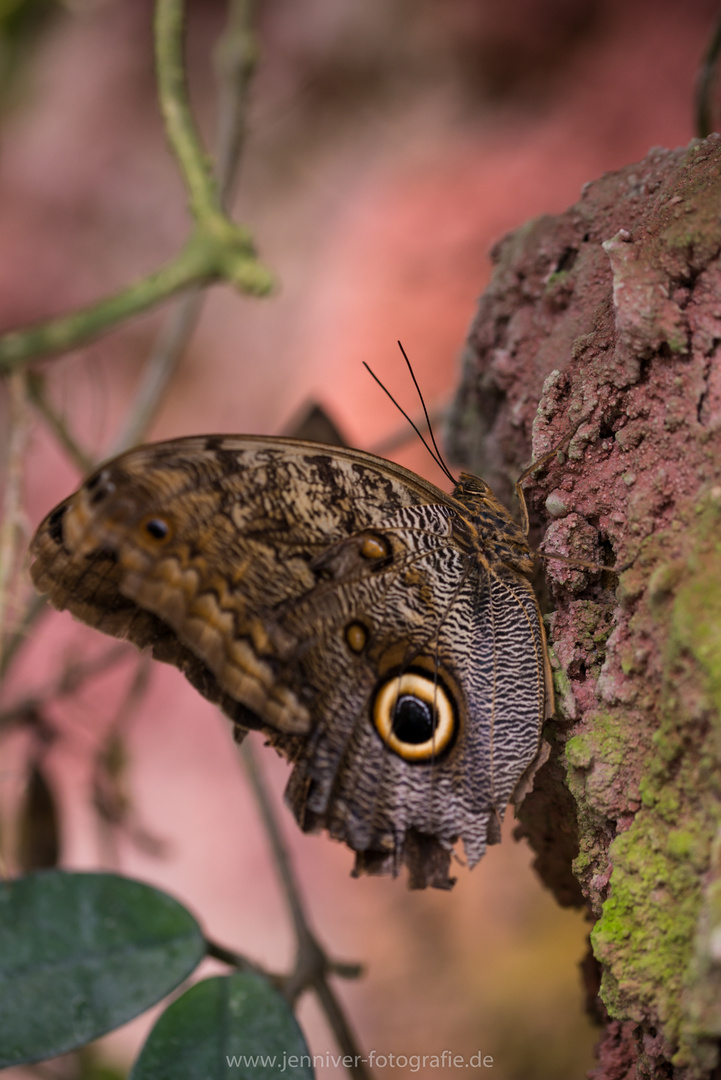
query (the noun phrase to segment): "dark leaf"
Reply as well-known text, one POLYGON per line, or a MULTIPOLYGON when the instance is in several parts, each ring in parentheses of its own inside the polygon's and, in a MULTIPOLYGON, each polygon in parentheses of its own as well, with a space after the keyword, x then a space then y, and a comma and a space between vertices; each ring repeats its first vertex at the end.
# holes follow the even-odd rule
POLYGON ((200 981, 177 999, 158 1019, 130 1075, 129 1080, 211 1080, 231 1077, 236 1080, 277 1080, 278 1075, 287 1080, 312 1080, 314 1074, 309 1050, 290 1008, 278 992, 262 977, 247 972, 200 981))
POLYGON ((0 1067, 55 1056, 87 1042, 131 1019, 168 994, 195 968, 205 953, 205 941, 196 920, 180 903, 164 893, 142 883, 111 874, 88 874, 51 871, 0 884, 0 1067))

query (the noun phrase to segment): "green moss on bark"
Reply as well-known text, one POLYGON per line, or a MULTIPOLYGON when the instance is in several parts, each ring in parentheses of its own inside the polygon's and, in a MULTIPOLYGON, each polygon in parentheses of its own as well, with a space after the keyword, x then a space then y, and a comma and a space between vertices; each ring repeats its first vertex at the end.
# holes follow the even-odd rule
MULTIPOLYGON (((721 823, 719 756, 721 725, 721 489, 714 489, 689 516, 685 559, 662 562, 650 579, 645 605, 632 620, 639 635, 648 630, 647 620, 654 620, 665 642, 661 688, 654 712, 661 722, 651 739, 638 784, 643 805, 627 829, 611 843, 611 889, 592 934, 593 950, 603 966, 601 996, 613 1019, 658 1022, 668 1043, 677 1048, 673 1062, 691 1069, 706 1068, 713 1053, 711 1043, 721 1028, 721 1001, 715 1012, 700 1008, 696 991, 704 959, 699 955, 698 920, 704 905, 714 907, 709 916, 717 926, 721 923, 716 885, 706 897, 703 884, 712 862, 712 848, 721 823)), ((638 746, 622 746, 632 733, 620 723, 609 740, 607 725, 600 724, 591 749, 577 739, 570 740, 566 758, 576 767, 591 756, 616 770, 620 754, 638 754, 638 746)), ((658 534, 652 544, 666 546, 658 534)))

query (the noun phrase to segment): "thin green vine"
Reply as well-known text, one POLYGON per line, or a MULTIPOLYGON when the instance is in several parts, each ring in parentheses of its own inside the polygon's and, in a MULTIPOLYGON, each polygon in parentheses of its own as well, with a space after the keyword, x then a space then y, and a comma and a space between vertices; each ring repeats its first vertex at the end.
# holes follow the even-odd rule
POLYGON ((257 258, 250 233, 245 227, 232 221, 221 207, 218 185, 194 124, 188 103, 183 59, 184 7, 182 0, 157 0, 155 23, 155 45, 160 104, 169 143, 184 180, 194 227, 183 249, 160 269, 112 296, 72 313, 0 336, 0 374, 8 373, 29 361, 61 353, 86 343, 120 322, 143 312, 189 287, 225 280, 247 295, 266 296, 274 284, 270 272, 257 258))

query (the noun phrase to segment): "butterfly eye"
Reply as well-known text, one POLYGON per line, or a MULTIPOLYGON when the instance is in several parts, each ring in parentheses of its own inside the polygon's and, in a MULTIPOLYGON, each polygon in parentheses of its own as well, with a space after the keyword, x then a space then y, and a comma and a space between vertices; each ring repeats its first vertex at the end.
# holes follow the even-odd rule
POLYGON ((141 524, 141 529, 145 535, 157 543, 161 543, 170 539, 172 534, 171 525, 167 519, 153 515, 144 518, 141 524))
POLYGON ((411 762, 421 762, 435 760, 450 747, 457 731, 457 717, 452 699, 443 683, 431 673, 419 670, 389 676, 381 685, 375 696, 372 708, 372 717, 376 729, 386 745, 405 760, 411 762))

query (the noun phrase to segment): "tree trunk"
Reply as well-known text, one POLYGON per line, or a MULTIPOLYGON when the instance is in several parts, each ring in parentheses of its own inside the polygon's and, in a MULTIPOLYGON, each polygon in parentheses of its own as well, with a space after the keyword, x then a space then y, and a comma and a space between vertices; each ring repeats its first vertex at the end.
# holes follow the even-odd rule
POLYGON ((463 380, 450 425, 451 452, 486 478, 502 498, 508 496, 524 462, 562 444, 566 453, 526 482, 543 552, 616 567, 614 574, 549 559, 545 562, 549 637, 557 698, 556 718, 545 732, 553 751, 521 809, 521 831, 537 852, 536 868, 562 904, 586 904, 595 922, 590 939, 595 960, 584 967, 589 992, 605 1024, 594 1079, 664 1077, 688 1080, 717 1076, 721 1030, 721 359, 721 136, 672 151, 654 148, 644 160, 586 186, 579 202, 562 215, 534 220, 503 240, 494 251, 495 273, 469 335, 463 380))

